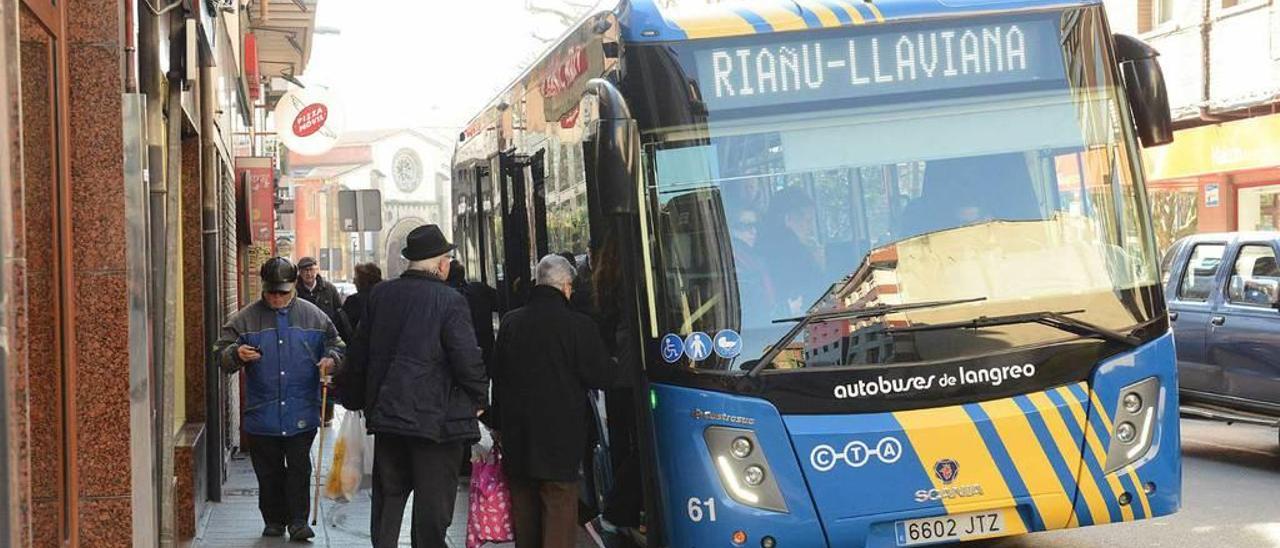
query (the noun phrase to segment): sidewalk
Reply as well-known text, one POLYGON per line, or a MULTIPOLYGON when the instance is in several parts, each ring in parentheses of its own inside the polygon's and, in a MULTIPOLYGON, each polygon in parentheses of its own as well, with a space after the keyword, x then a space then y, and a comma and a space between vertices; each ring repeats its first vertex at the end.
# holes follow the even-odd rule
MULTIPOLYGON (((264 538, 260 536, 263 525, 257 506, 257 482, 247 455, 237 455, 228 465, 228 478, 223 488, 223 502, 210 504, 210 509, 200 521, 192 546, 199 548, 241 548, 291 545, 286 538, 264 538)), ((369 527, 371 510, 370 492, 367 487, 361 490, 354 501, 342 503, 321 498, 319 523, 315 526, 316 536, 312 541, 312 545, 337 548, 370 547, 369 527)), ((447 538, 450 548, 465 548, 466 522, 468 503, 468 478, 461 478, 453 521, 447 538)), ((325 451, 322 478, 327 477, 332 458, 332 445, 344 412, 339 406, 333 425, 326 433, 325 451)), ((410 546, 410 500, 401 529, 400 546, 410 546)), ((581 531, 578 543, 578 548, 593 548, 597 546, 586 532, 581 531)), ((513 544, 486 545, 510 548, 513 544)), ((313 448, 313 458, 319 442, 313 448)))

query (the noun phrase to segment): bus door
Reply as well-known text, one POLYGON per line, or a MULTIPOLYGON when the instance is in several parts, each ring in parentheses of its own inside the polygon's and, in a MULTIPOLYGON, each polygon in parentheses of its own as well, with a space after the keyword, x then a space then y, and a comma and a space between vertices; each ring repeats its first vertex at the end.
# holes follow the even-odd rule
POLYGON ((527 205, 528 201, 526 171, 528 164, 528 157, 506 152, 500 155, 501 178, 499 186, 501 197, 503 224, 503 260, 506 277, 506 288, 501 288, 507 311, 523 305, 533 284, 531 273, 530 241, 531 235, 527 205))
MULTIPOLYGON (((547 197, 545 164, 545 150, 540 150, 532 156, 526 167, 527 180, 531 182, 532 210, 533 214, 532 223, 533 242, 535 246, 535 258, 539 259, 549 253, 549 241, 547 215, 547 197)), ((555 252, 570 251, 559 249, 555 252)))

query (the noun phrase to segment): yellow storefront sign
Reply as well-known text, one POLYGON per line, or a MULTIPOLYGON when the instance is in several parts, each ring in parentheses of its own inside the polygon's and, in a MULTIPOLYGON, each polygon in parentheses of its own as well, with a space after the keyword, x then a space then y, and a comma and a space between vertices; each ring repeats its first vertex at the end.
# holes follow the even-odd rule
POLYGON ((1143 150, 1148 180, 1155 181, 1193 178, 1200 175, 1280 166, 1280 114, 1263 116, 1177 131, 1172 144, 1143 150))

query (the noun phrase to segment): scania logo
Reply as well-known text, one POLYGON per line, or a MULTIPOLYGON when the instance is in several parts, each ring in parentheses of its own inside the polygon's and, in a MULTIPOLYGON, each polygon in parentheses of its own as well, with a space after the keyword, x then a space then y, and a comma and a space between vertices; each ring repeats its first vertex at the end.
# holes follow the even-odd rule
POLYGON ((984 495, 981 485, 973 484, 971 485, 963 485, 952 487, 946 487, 939 489, 925 489, 917 490, 914 495, 915 501, 920 503, 932 501, 938 501, 957 498, 964 498, 984 495))
POLYGON ((939 459, 934 466, 934 475, 945 484, 951 484, 958 475, 958 464, 955 460, 949 459, 939 459))

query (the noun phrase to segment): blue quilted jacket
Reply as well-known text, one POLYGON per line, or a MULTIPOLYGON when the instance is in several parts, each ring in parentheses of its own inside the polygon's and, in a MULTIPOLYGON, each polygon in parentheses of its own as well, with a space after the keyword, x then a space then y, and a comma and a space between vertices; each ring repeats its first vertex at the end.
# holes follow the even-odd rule
POLYGON ((290 436, 314 430, 320 425, 320 384, 318 362, 325 356, 333 358, 336 364, 341 362, 344 346, 333 323, 318 307, 304 300, 295 298, 290 305, 279 310, 272 310, 262 299, 235 313, 223 328, 219 339, 215 344, 221 368, 229 372, 243 370, 246 378, 244 429, 250 434, 266 436, 290 436), (258 348, 263 357, 255 362, 241 362, 236 351, 241 344, 258 348))

